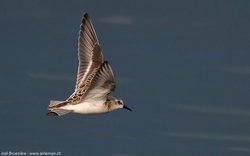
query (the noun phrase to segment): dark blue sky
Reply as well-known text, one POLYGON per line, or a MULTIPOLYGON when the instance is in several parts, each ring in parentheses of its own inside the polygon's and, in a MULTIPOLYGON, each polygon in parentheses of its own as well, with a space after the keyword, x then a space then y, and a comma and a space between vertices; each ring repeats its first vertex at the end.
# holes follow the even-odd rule
POLYGON ((126 0, 122 1, 112 0, 99 1, 95 0, 53 1, 46 0, 6 1, 0 1, 0 68, 1 72, 0 79, 1 90, 0 101, 0 123, 5 126, 0 130, 0 150, 25 151, 60 151, 66 155, 76 155, 81 153, 88 155, 161 155, 191 156, 210 155, 240 156, 249 155, 250 129, 249 123, 250 111, 250 82, 250 1, 246 0, 235 1, 231 0, 194 0, 190 1, 182 0, 169 1, 161 0, 126 0), (69 115, 62 118, 49 118, 45 116, 47 105, 51 99, 64 100, 70 95, 74 88, 77 65, 77 37, 82 16, 85 12, 89 13, 97 33, 105 58, 110 61, 117 79, 117 89, 114 94, 122 98, 126 105, 134 109, 134 112, 119 111, 101 116, 91 116, 69 115))

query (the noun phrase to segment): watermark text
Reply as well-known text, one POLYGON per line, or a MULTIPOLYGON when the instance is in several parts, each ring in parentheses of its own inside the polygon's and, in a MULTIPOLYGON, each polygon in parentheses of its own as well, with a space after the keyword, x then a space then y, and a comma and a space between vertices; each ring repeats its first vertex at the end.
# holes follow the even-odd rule
POLYGON ((22 151, 1 151, 0 156, 61 156, 62 154, 62 152, 46 151, 34 152, 36 151, 32 152, 34 151, 30 152, 22 151))

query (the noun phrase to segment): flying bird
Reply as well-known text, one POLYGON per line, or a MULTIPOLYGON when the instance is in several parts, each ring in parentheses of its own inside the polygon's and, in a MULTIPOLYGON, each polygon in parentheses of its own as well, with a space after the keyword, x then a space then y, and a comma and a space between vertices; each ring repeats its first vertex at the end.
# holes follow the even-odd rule
POLYGON ((116 84, 115 77, 109 62, 105 60, 102 52, 100 46, 97 36, 89 16, 87 13, 85 13, 80 26, 78 41, 78 58, 79 62, 76 83, 74 92, 64 101, 51 100, 48 106, 49 111, 46 115, 53 116, 61 116, 69 113, 90 114, 94 114, 105 113, 110 112, 117 109, 124 108, 130 111, 133 110, 126 106, 120 98, 111 95, 115 88, 116 84))

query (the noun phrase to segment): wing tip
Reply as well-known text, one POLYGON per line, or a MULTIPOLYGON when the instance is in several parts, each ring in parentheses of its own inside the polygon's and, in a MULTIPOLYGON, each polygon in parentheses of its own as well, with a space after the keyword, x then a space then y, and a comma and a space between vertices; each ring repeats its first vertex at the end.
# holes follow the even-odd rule
POLYGON ((109 61, 105 60, 104 61, 102 64, 103 67, 104 65, 105 69, 108 65, 109 67, 109 61))
POLYGON ((89 20, 89 15, 86 11, 86 14, 85 12, 82 19, 82 23, 83 23, 87 20, 89 20))
POLYGON ((89 14, 86 12, 85 12, 83 17, 85 18, 89 18, 89 14))

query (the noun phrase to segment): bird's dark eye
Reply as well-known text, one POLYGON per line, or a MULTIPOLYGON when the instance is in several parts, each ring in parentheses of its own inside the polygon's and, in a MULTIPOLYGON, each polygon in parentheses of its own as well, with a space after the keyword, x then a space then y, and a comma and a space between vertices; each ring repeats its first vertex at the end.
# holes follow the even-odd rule
POLYGON ((123 103, 119 100, 118 99, 118 104, 122 104, 123 103))

